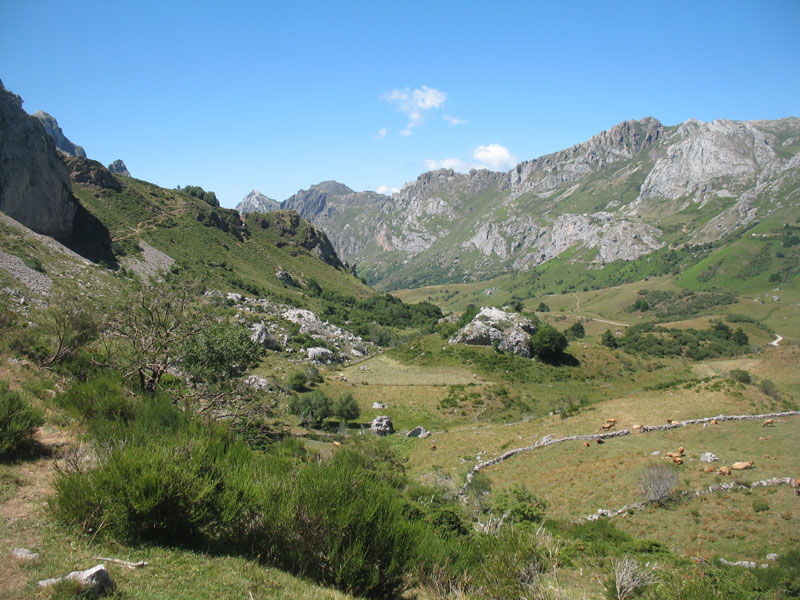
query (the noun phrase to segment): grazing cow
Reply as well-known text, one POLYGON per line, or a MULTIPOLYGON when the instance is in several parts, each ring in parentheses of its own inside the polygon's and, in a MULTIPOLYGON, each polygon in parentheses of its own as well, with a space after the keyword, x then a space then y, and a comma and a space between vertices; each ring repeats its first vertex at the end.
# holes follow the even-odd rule
POLYGON ((681 457, 677 457, 672 459, 672 463, 677 465, 681 465, 683 464, 683 460, 681 457))
POLYGON ((613 428, 615 424, 613 423, 607 423, 602 425, 598 431, 607 431, 613 428))
POLYGON ((586 448, 590 447, 590 443, 587 441, 588 442, 584 442, 584 447, 586 447, 586 448))
POLYGON ((711 421, 712 425, 717 425, 718 423, 717 419, 714 419, 711 421))
POLYGON ((731 474, 731 469, 728 467, 724 466, 719 468, 718 473, 720 475, 726 476, 730 476, 731 474))
POLYGON ((608 418, 610 419, 606 419, 606 423, 610 423, 615 424, 617 423, 617 419, 613 418, 608 418))
POLYGON ((336 441, 334 441, 333 444, 334 447, 341 448, 342 446, 342 444, 340 442, 336 441))
POLYGON ((683 456, 685 451, 683 447, 679 447, 678 452, 681 456, 683 456))
POLYGON ((758 440, 762 441, 766 441, 767 439, 767 438, 762 436, 758 438, 760 439, 758 440))
POLYGON ((640 433, 641 433, 642 429, 643 426, 640 424, 635 424, 637 425, 633 425, 631 429, 635 432, 640 433))
POLYGON ((745 462, 737 462, 735 463, 730 467, 734 470, 743 470, 752 468, 754 463, 754 460, 750 459, 752 460, 745 462))
POLYGON ((796 479, 792 479, 791 484, 796 494, 796 495, 800 496, 800 478, 794 478, 796 479))
POLYGON ((598 438, 596 441, 597 445, 606 443, 605 442, 602 438, 598 438))
POLYGON ((430 450, 433 451, 437 450, 437 448, 435 444, 431 444, 430 446, 430 450))
POLYGON ((774 419, 770 418, 768 419, 766 419, 762 424, 763 427, 774 425, 774 419))
POLYGON ((702 470, 706 473, 708 473, 716 471, 717 470, 713 467, 706 467, 702 470))

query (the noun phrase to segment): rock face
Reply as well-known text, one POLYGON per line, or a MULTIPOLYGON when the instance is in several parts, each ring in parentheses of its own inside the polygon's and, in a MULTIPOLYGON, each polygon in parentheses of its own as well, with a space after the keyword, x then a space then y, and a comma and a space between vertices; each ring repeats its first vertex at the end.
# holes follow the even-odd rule
POLYGON ((69 170, 69 177, 73 182, 84 185, 91 185, 107 189, 118 191, 122 191, 122 186, 114 177, 107 168, 97 161, 88 158, 72 157, 66 157, 65 162, 69 170))
POLYGON ((72 195, 68 171, 57 151, 54 141, 45 131, 40 121, 30 116, 22 109, 20 98, 5 89, 0 82, 0 210, 38 233, 54 236, 66 236, 71 233, 78 205, 72 195))
POLYGON ((377 416, 372 421, 370 429, 374 432, 379 435, 386 435, 394 433, 394 429, 392 421, 390 417, 386 416, 377 416))
POLYGON ((131 175, 122 159, 117 159, 108 166, 108 170, 112 173, 117 175, 121 175, 127 177, 131 177, 131 175))
POLYGON ((459 343, 473 345, 494 346, 501 350, 510 352, 526 358, 531 358, 530 341, 531 334, 535 333, 536 328, 532 321, 515 313, 509 313, 496 308, 484 307, 473 319, 449 340, 450 344, 459 343))
POLYGON ((43 111, 40 110, 32 115, 41 122, 45 130, 51 137, 54 141, 57 149, 70 156, 75 156, 85 158, 86 154, 83 148, 72 143, 64 134, 62 130, 59 126, 55 118, 43 111))
POLYGON ((236 210, 241 214, 250 213, 267 213, 281 209, 281 203, 268 197, 257 190, 253 190, 247 194, 241 202, 236 206, 236 210))
POLYGON ((252 333, 250 339, 264 348, 269 350, 278 351, 281 349, 279 344, 270 333, 263 323, 255 323, 251 329, 252 333))
POLYGON ((325 230, 341 259, 359 266, 359 274, 383 290, 488 279, 510 271, 525 271, 572 250, 572 261, 595 265, 638 259, 665 246, 713 242, 781 207, 781 197, 790 198, 800 179, 800 119, 742 122, 722 120, 707 123, 691 120, 677 126, 666 126, 652 117, 620 123, 568 149, 523 162, 506 173, 478 170, 462 173, 447 169, 424 173, 390 197, 370 192, 357 193, 337 182, 325 182, 299 192, 283 203, 325 230), (684 229, 676 231, 673 217, 680 214, 684 229), (690 215, 702 209, 703 218, 694 219, 690 215))

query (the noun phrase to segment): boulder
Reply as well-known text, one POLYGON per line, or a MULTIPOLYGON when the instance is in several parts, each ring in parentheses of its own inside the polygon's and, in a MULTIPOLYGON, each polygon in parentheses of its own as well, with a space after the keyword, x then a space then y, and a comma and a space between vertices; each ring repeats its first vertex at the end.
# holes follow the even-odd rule
POLYGON ((383 409, 388 408, 388 405, 384 403, 378 402, 373 402, 372 407, 374 409, 379 410, 383 409))
POLYGON ((264 348, 276 351, 280 351, 280 346, 273 336, 269 332, 263 323, 255 323, 251 329, 252 333, 250 339, 264 348))
POLYGON ((374 432, 379 435, 385 435, 394 433, 394 429, 392 421, 390 417, 386 416, 378 416, 372 421, 370 429, 374 432))
POLYGON ((296 285, 295 281, 289 272, 284 270, 280 270, 276 273, 276 277, 281 281, 285 283, 290 286, 294 286, 296 285))
POLYGON ((450 344, 459 343, 474 345, 496 346, 500 350, 508 351, 526 358, 531 358, 530 337, 536 330, 535 324, 530 320, 516 313, 511 313, 492 307, 484 307, 472 320, 449 340, 450 344))
POLYGON ((706 452, 701 455, 700 460, 701 462, 705 462, 709 463, 720 460, 714 454, 709 452, 706 452))
POLYGON ((68 580, 73 580, 77 582, 83 592, 89 595, 100 595, 112 591, 114 587, 113 583, 108 572, 103 564, 99 564, 84 571, 74 571, 62 577, 48 579, 39 581, 37 585, 41 588, 45 588, 60 582, 68 580))
POLYGON ((431 434, 425 428, 421 426, 418 426, 408 432, 407 437, 426 438, 431 434))
POLYGON ((311 347, 313 348, 308 348, 307 353, 308 358, 313 361, 318 363, 327 364, 335 360, 335 354, 330 350, 323 347, 311 347))
POLYGON ((39 559, 39 554, 35 553, 30 550, 26 548, 14 548, 12 551, 12 556, 18 560, 35 561, 39 559))
POLYGON ((65 159, 65 163, 69 170, 69 178, 76 183, 84 185, 89 185, 121 192, 122 187, 107 168, 97 161, 91 159, 72 156, 65 159))

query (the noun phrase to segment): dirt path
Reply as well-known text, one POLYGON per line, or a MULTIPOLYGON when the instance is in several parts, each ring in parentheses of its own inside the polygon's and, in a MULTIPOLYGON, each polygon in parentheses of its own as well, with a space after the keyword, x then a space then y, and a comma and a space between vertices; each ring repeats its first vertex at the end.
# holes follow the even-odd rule
POLYGON ((771 342, 770 341, 770 345, 777 347, 779 346, 779 344, 783 339, 783 337, 777 334, 774 335, 776 335, 776 339, 771 342))
POLYGON ((65 432, 40 429, 35 436, 41 447, 40 457, 9 465, 8 472, 17 481, 17 486, 12 495, 0 504, 0 583, 0 599, 23 598, 23 591, 30 578, 30 571, 24 568, 22 562, 11 557, 11 553, 14 548, 21 547, 36 549, 40 542, 41 520, 49 497, 52 493, 53 470, 54 458, 66 447, 74 442, 65 432))

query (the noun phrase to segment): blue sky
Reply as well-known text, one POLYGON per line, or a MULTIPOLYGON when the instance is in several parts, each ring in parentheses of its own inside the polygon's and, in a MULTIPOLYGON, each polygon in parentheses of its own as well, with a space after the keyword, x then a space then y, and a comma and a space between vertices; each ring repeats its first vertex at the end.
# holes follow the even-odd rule
POLYGON ((335 179, 357 190, 396 188, 430 168, 487 166, 506 171, 513 163, 572 146, 623 120, 653 116, 670 125, 689 119, 769 119, 800 115, 800 3, 796 0, 665 2, 307 2, 51 2, 0 0, 0 77, 7 88, 22 96, 27 111, 44 110, 55 116, 67 136, 104 164, 121 157, 134 176, 167 187, 198 185, 215 191, 225 206, 234 206, 253 188, 279 200, 322 180, 335 179))

